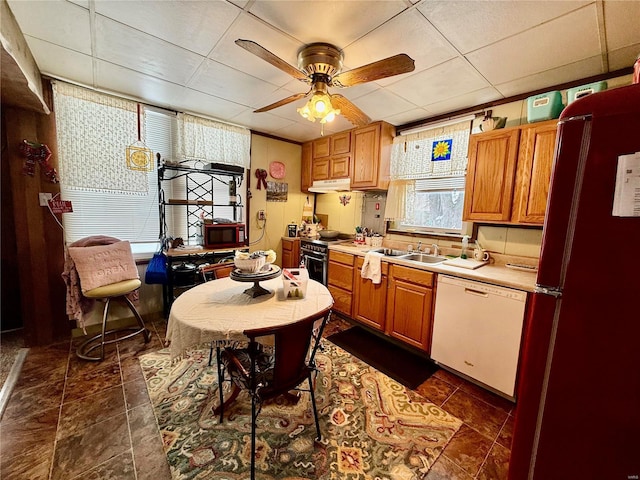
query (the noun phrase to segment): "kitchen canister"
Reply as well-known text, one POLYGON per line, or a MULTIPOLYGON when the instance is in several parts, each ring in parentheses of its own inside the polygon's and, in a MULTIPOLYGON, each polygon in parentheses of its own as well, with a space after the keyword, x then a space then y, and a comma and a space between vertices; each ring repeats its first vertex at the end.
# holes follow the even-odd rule
POLYGON ((527 121, 530 123, 558 118, 564 107, 562 100, 562 95, 560 91, 553 91, 528 97, 527 102, 527 121))

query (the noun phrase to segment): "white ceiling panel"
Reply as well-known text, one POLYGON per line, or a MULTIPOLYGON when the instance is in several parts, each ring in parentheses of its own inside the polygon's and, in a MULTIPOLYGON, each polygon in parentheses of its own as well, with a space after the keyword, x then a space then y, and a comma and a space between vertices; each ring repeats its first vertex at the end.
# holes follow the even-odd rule
POLYGON ((603 73, 601 57, 596 56, 550 70, 518 79, 498 85, 494 87, 506 97, 513 96, 525 92, 530 92, 543 89, 548 86, 561 85, 577 78, 586 78, 603 73))
POLYGON ((594 56, 600 53, 600 42, 598 37, 596 9, 595 5, 591 5, 554 20, 471 53, 466 56, 473 65, 493 84, 504 83, 528 75, 532 75, 594 56), (585 31, 594 32, 594 35, 585 35, 585 31), (562 31, 562 36, 556 33, 562 31))
POLYGON ((132 27, 143 32, 206 57, 214 46, 241 12, 239 8, 227 2, 218 0, 202 2, 187 1, 183 2, 174 2, 149 0, 116 1, 112 0, 95 0, 95 8, 97 13, 132 27))
POLYGON ((135 29, 101 16, 96 17, 96 55, 100 59, 150 75, 184 85, 205 58, 135 29))
MULTIPOLYGON (((306 100, 299 100, 263 113, 252 112, 296 93, 307 93, 310 87, 268 61, 235 45, 236 38, 252 40, 292 67, 297 67, 297 52, 308 43, 317 41, 328 42, 343 50, 345 72, 403 52, 415 60, 415 71, 362 83, 347 88, 329 87, 330 94, 341 93, 374 120, 385 120, 398 126, 474 108, 566 84, 576 85, 629 72, 640 51, 640 0, 197 0, 7 0, 41 71, 46 75, 141 100, 147 104, 198 114, 301 142, 320 136, 321 126, 303 119, 296 111, 306 100)), ((354 127, 341 115, 323 128, 326 134, 354 127)))
POLYGON ((467 53, 527 30, 592 2, 582 1, 541 1, 535 0, 513 1, 447 1, 424 1, 416 8, 462 53, 467 53))
POLYGON ((456 58, 440 65, 413 75, 389 86, 388 89, 417 106, 423 107, 445 99, 459 96, 468 91, 475 91, 488 86, 488 82, 484 79, 464 60, 460 58, 456 58))
POLYGON ((330 42, 343 49, 356 40, 404 10, 406 6, 402 0, 385 0, 372 2, 368 0, 310 0, 300 1, 257 1, 250 8, 250 13, 304 43, 321 42, 330 42))
POLYGON ((90 55, 91 51, 91 34, 88 10, 72 3, 63 0, 27 1, 12 0, 8 3, 23 33, 32 37, 52 43, 71 50, 90 55))
POLYGON ((94 87, 93 66, 93 60, 91 56, 44 41, 26 35, 27 43, 37 63, 42 74, 54 77, 67 79, 89 87, 94 87))
MULTIPOLYGON (((345 49, 345 63, 349 69, 377 61, 401 53, 406 53, 414 59, 416 72, 435 66, 454 57, 459 54, 436 29, 416 10, 410 10, 397 16, 377 29, 366 35, 345 49)), ((397 77, 392 77, 376 82, 384 85, 392 83, 397 77)))

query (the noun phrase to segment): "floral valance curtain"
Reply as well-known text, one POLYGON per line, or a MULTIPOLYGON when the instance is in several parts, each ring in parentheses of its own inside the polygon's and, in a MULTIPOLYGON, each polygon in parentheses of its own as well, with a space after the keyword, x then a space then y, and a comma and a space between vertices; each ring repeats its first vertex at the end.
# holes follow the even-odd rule
POLYGON ((467 154, 471 123, 468 120, 450 125, 424 130, 413 134, 396 136, 393 143, 390 173, 392 179, 418 179, 430 177, 455 176, 465 174, 467 162, 467 154))
POLYGON ((182 160, 196 160, 238 166, 250 169, 250 143, 251 139, 250 130, 186 114, 178 114, 178 154, 182 160))
MULTIPOLYGON (((147 172, 131 170, 127 167, 126 156, 126 148, 138 139, 138 103, 108 95, 66 83, 55 81, 53 86, 59 161, 60 181, 65 188, 94 191, 108 191, 129 194, 146 194, 148 190, 147 172)), ((140 128, 144 128, 144 121, 141 117, 140 128)), ((145 115, 142 108, 140 115, 145 115)))

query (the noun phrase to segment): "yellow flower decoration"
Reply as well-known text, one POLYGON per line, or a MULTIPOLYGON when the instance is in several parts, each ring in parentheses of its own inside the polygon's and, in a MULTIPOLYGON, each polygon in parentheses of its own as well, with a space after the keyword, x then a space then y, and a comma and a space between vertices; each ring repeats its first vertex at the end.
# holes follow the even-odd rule
POLYGON ((433 158, 436 159, 443 157, 448 157, 446 156, 450 154, 449 146, 449 142, 440 141, 434 146, 433 153, 433 158))

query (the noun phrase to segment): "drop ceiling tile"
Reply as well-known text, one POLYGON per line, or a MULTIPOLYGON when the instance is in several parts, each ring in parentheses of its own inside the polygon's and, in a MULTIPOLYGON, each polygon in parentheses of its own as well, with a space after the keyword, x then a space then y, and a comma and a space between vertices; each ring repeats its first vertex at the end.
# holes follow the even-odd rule
POLYGON ((422 108, 413 108, 415 109, 408 110, 395 115, 385 116, 381 119, 391 124, 396 126, 405 124, 424 119, 434 115, 434 114, 426 109, 422 108))
POLYGON ((461 53, 467 53, 527 30, 590 3, 586 1, 472 1, 447 1, 422 2, 417 8, 461 53))
POLYGON ((261 100, 275 91, 278 88, 274 85, 221 64, 207 59, 199 70, 193 77, 188 86, 196 90, 248 106, 256 108, 262 107, 261 100))
POLYGON ((296 1, 265 1, 256 1, 250 8, 250 13, 267 22, 280 30, 305 44, 315 42, 325 42, 333 44, 340 48, 344 48, 406 8, 404 2, 400 0, 390 0, 373 2, 365 0, 343 1, 320 1, 316 0, 296 1))
POLYGON ((385 116, 395 115, 409 110, 416 109, 416 105, 400 97, 394 93, 384 89, 379 88, 371 93, 357 98, 352 102, 372 119, 379 119, 385 116))
POLYGON ((600 43, 597 34, 587 35, 583 32, 597 32, 596 5, 590 5, 579 10, 537 27, 466 55, 467 59, 493 84, 503 83, 572 63, 600 54, 600 43))
POLYGON ((501 94, 493 87, 486 87, 484 88, 441 101, 425 105, 425 108, 437 115, 446 113, 495 101, 503 98, 501 94))
POLYGON ((177 110, 179 107, 182 111, 196 113, 229 122, 236 116, 245 111, 251 111, 246 106, 225 100, 225 99, 202 93, 191 89, 185 88, 184 93, 179 99, 179 105, 174 106, 177 110))
POLYGON ((44 75, 48 75, 56 78, 70 80, 88 86, 93 86, 94 82, 93 75, 93 62, 91 56, 44 41, 30 36, 25 36, 26 40, 40 71, 44 75))
MULTIPOLYGON (((457 56, 456 52, 442 35, 416 10, 410 10, 397 16, 364 36, 345 49, 345 70, 351 69, 401 53, 405 53, 415 60, 415 72, 429 68, 457 56)), ((376 83, 383 84, 388 83, 403 77, 390 77, 389 80, 380 80, 376 83)))
POLYGON ((615 50, 640 43, 640 28, 638 24, 638 19, 640 19, 640 1, 608 1, 604 3, 604 14, 607 43, 608 49, 615 50))
POLYGON ((461 58, 456 58, 440 65, 413 75, 391 85, 387 88, 401 97, 418 106, 424 107, 442 100, 459 96, 469 91, 474 91, 489 86, 487 82, 461 58))
POLYGON ((297 52, 302 47, 301 43, 259 21, 255 17, 248 15, 241 15, 230 28, 213 51, 209 54, 209 58, 279 86, 284 85, 292 80, 300 84, 300 91, 304 91, 304 83, 300 82, 266 61, 249 52, 235 44, 235 40, 242 39, 253 41, 297 69, 297 52))
POLYGON ((166 80, 185 85, 204 58, 196 54, 122 24, 101 16, 96 16, 96 54, 99 59, 166 80))
POLYGON ((91 54, 90 16, 88 10, 72 3, 60 0, 38 1, 21 1, 13 0, 8 3, 18 23, 23 34, 86 54, 91 54))
POLYGON ((640 43, 636 43, 636 44, 619 49, 610 51, 608 59, 609 59, 609 70, 613 71, 625 68, 631 67, 634 63, 640 53, 640 43))
POLYGON ((240 8, 225 2, 208 2, 142 1, 138 0, 123 2, 116 2, 112 0, 95 0, 96 13, 112 19, 148 34, 206 57, 217 42, 241 12, 240 8))
POLYGON ((496 85, 496 89, 506 97, 548 88, 550 89, 555 86, 580 79, 589 77, 603 73, 602 62, 601 57, 598 55, 572 64, 563 66, 496 85))

